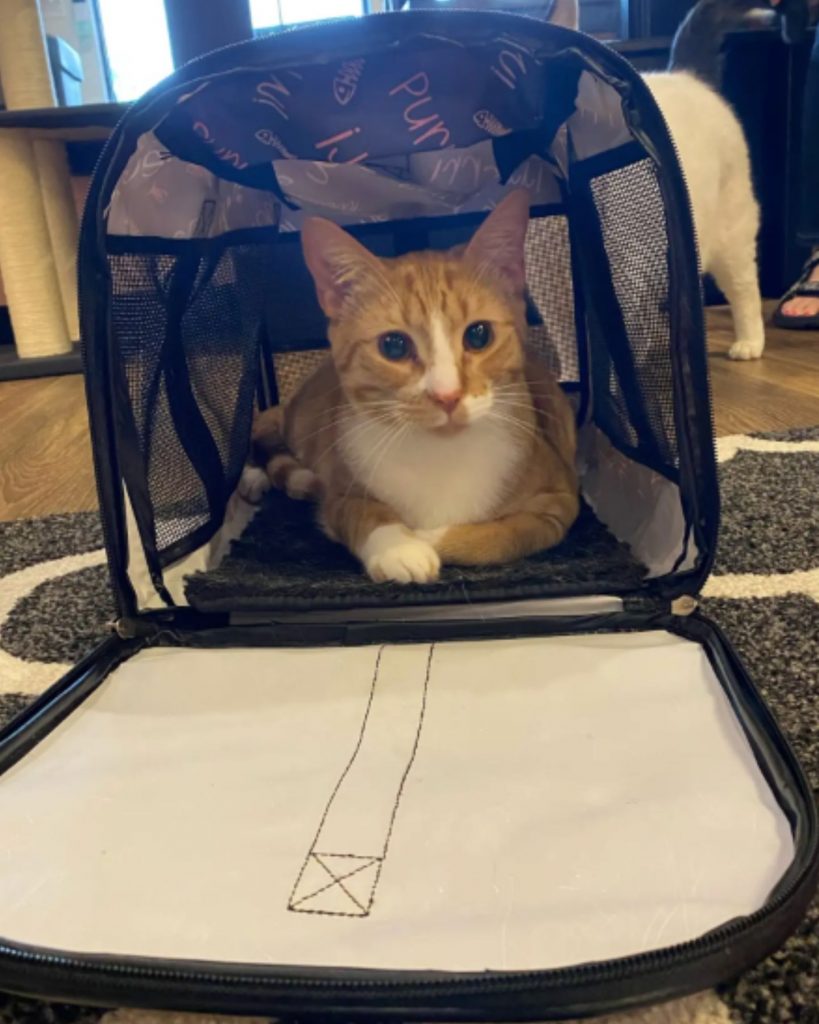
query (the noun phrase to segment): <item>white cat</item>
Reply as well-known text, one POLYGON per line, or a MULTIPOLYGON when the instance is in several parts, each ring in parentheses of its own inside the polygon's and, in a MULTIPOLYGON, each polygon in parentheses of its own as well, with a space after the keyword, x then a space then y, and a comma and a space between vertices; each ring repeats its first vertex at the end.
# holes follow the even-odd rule
POLYGON ((702 272, 711 274, 730 304, 736 338, 728 353, 731 358, 746 360, 761 357, 764 348, 765 336, 757 263, 757 238, 760 220, 759 208, 753 192, 749 153, 743 130, 731 108, 714 90, 692 75, 677 71, 643 76, 664 116, 676 144, 691 198, 702 272))
MULTIPOLYGON (((765 336, 757 263, 757 239, 760 215, 752 184, 749 151, 742 127, 733 111, 717 92, 722 66, 721 50, 726 32, 754 12, 760 0, 699 0, 681 25, 673 42, 670 72, 644 75, 674 139, 690 194, 699 250, 701 272, 712 276, 730 304, 736 338, 728 353, 732 359, 745 360, 759 358, 764 350, 765 336)), ((567 20, 561 23, 578 28, 576 0, 567 20)))

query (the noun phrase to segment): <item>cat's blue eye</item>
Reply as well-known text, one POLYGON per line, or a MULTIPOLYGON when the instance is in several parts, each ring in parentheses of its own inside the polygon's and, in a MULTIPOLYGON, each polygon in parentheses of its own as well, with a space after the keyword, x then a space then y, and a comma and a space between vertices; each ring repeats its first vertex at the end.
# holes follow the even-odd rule
POLYGON ((388 332, 380 336, 378 343, 380 353, 387 359, 391 361, 400 361, 409 358, 412 353, 412 341, 407 335, 401 332, 388 332))
POLYGON ((479 321, 469 325, 464 332, 463 339, 465 348, 475 351, 480 351, 488 347, 492 340, 493 336, 492 328, 490 323, 483 321, 479 321))

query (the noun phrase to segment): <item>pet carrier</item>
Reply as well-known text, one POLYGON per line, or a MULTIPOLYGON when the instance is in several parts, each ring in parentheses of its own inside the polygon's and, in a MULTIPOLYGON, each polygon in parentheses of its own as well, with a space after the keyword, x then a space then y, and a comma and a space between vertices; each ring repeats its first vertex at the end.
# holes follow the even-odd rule
POLYGON ((715 553, 718 504, 697 262, 685 187, 665 125, 641 79, 617 55, 590 39, 515 15, 420 11, 302 28, 219 51, 186 66, 133 106, 110 139, 93 181, 80 243, 81 314, 96 471, 118 617, 109 639, 3 732, 0 742, 0 988, 68 1000, 302 1017, 500 1020, 586 1015, 691 992, 734 975, 775 948, 798 922, 816 881, 816 819, 804 775, 728 642, 695 606, 715 553), (314 528, 310 508, 271 492, 257 516, 235 493, 248 450, 253 404, 282 401, 325 348, 325 329, 298 245, 304 215, 331 217, 381 255, 460 243, 506 190, 521 184, 534 198, 527 242, 530 341, 553 366, 576 408, 584 511, 563 545, 506 567, 446 570, 435 585, 377 585, 314 528))

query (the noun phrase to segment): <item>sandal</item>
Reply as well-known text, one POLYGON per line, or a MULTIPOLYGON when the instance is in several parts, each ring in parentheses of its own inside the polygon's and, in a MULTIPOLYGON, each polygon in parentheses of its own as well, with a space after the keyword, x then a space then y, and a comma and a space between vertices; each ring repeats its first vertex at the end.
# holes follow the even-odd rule
POLYGON ((814 297, 819 299, 819 281, 809 281, 808 279, 813 271, 819 264, 819 252, 816 252, 808 259, 798 280, 786 293, 780 301, 773 315, 773 323, 778 327, 786 329, 813 330, 819 330, 819 312, 810 316, 797 316, 787 315, 782 312, 782 307, 786 302, 795 297, 814 297))

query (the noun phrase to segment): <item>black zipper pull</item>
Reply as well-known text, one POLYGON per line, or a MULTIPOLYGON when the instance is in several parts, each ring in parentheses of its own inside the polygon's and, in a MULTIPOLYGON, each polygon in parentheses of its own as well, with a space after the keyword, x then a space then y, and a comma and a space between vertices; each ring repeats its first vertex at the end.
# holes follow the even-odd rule
POLYGON ((151 621, 147 621, 143 619, 127 617, 121 617, 109 623, 111 629, 120 639, 129 640, 138 638, 151 639, 157 638, 160 634, 169 630, 151 621))
POLYGON ((671 611, 674 616, 686 617, 692 614, 698 607, 698 602, 697 598, 689 594, 683 594, 671 601, 671 611))

